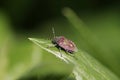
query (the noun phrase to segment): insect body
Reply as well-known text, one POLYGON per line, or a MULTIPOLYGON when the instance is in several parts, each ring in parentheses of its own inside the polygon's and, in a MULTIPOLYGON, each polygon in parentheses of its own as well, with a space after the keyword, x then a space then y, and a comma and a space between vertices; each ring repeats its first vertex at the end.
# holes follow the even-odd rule
POLYGON ((56 47, 65 51, 65 52, 74 53, 72 52, 77 52, 77 48, 75 44, 74 43, 74 42, 70 41, 72 40, 69 40, 63 36, 58 36, 60 37, 54 37, 54 39, 52 41, 53 45, 54 43, 56 47))

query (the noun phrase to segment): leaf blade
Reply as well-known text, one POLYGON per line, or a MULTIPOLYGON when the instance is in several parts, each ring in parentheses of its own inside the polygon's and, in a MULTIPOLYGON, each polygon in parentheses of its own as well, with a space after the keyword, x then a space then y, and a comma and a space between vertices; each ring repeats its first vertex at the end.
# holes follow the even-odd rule
POLYGON ((69 56, 71 55, 64 53, 62 50, 62 58, 59 54, 60 52, 56 49, 54 48, 56 47, 52 48, 47 48, 47 46, 51 44, 51 45, 53 44, 49 41, 42 39, 38 39, 40 40, 33 38, 29 38, 29 40, 30 40, 34 43, 36 44, 41 48, 51 53, 57 57, 58 58, 59 58, 65 62, 69 64, 70 63, 74 64, 75 67, 74 68, 73 72, 76 78, 76 80, 119 80, 119 78, 106 68, 95 59, 87 53, 82 51, 79 49, 78 52, 75 53, 74 56, 69 56))

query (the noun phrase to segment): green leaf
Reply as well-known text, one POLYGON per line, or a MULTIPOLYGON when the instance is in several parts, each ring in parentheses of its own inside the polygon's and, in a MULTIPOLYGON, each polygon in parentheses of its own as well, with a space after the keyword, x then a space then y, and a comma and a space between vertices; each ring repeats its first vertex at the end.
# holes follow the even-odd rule
POLYGON ((65 64, 71 64, 71 62, 74 66, 73 73, 75 76, 76 80, 118 80, 120 79, 105 67, 101 64, 95 59, 87 53, 83 51, 81 51, 78 47, 78 52, 77 52, 74 54, 64 53, 66 52, 62 51, 60 52, 56 47, 50 48, 47 47, 52 46, 54 45, 51 43, 52 42, 47 40, 41 39, 29 38, 29 40, 30 40, 41 48, 56 56, 58 58, 64 61, 65 62, 67 63, 65 64), (62 56, 60 55, 61 53, 62 55, 62 56))

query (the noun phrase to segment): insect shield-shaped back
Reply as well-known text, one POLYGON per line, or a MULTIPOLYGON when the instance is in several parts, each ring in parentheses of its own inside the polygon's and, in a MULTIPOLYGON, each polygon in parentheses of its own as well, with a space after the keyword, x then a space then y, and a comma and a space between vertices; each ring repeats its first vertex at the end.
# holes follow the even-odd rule
POLYGON ((60 37, 55 37, 52 41, 53 45, 54 43, 56 47, 59 48, 60 48, 66 52, 73 53, 73 52, 77 52, 77 48, 75 44, 74 43, 74 42, 70 41, 72 40, 69 40, 63 36, 58 36, 60 37))

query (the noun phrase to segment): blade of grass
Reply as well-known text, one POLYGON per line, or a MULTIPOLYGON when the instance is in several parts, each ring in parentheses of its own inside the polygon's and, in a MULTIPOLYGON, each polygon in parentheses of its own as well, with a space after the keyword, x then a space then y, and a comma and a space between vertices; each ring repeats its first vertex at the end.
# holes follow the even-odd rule
MULTIPOLYGON (((81 44, 78 44, 78 46, 79 46, 89 52, 92 54, 90 55, 92 55, 99 60, 110 69, 115 73, 116 73, 117 76, 119 72, 118 69, 119 71, 118 65, 119 67, 119 61, 116 57, 117 53, 116 55, 116 52, 113 52, 111 47, 108 46, 108 44, 104 44, 99 37, 97 37, 96 33, 93 33, 84 23, 79 17, 73 10, 69 8, 65 8, 63 11, 63 15, 67 18, 66 19, 74 26, 72 27, 76 29, 76 32, 80 33, 76 35, 77 40, 79 40, 79 41, 83 39, 83 41, 77 43, 82 43, 83 43, 82 47, 81 46, 81 44)), ((111 39, 111 41, 113 41, 115 40, 111 38, 113 37, 111 36, 114 28, 111 29, 113 30, 111 30, 109 35, 111 39)), ((112 19, 111 16, 108 16, 108 18, 112 19)), ((111 21, 112 27, 113 25, 111 21)), ((101 28, 103 27, 99 26, 97 27, 101 27, 101 28)), ((108 22, 110 23, 109 19, 108 22)), ((105 21, 104 21, 105 23, 107 22, 105 21)), ((99 22, 98 26, 100 24, 99 22)), ((105 33, 103 33, 103 34, 107 34, 105 33)), ((103 30, 104 32, 104 27, 103 30)), ((104 37, 103 39, 105 40, 104 37)), ((107 26, 106 24, 105 26, 107 26)), ((101 33, 102 35, 102 31, 101 33)), ((111 44, 110 42, 109 44, 111 44)), ((98 19, 99 21, 99 18, 98 19)))
POLYGON ((75 67, 74 68, 73 72, 76 78, 76 80, 119 80, 119 78, 106 68, 95 59, 89 55, 85 52, 84 52, 79 49, 77 50, 79 51, 72 55, 67 54, 64 52, 63 51, 59 52, 60 51, 55 48, 57 47, 52 48, 48 48, 49 45, 53 45, 52 44, 50 41, 42 39, 29 38, 29 40, 30 40, 41 48, 49 52, 50 53, 54 54, 56 57, 62 60, 68 64, 70 63, 74 64, 75 67), (62 56, 59 54, 62 53, 62 56))
MULTIPOLYGON (((63 14, 73 26, 73 28, 75 28, 79 33, 80 34, 75 36, 80 40, 82 39, 80 38, 83 38, 85 42, 88 46, 90 48, 89 51, 93 50, 92 51, 94 54, 94 52, 99 54, 97 54, 97 55, 101 54, 105 56, 101 56, 105 59, 108 55, 105 55, 105 53, 110 53, 111 55, 111 52, 108 47, 103 47, 103 45, 101 45, 101 41, 99 39, 95 34, 95 33, 92 32, 84 23, 79 17, 72 9, 68 8, 64 8, 63 10, 63 14), (82 37, 79 36, 81 35, 82 37)), ((112 59, 116 60, 113 54, 112 56, 109 55, 111 58, 112 59)), ((99 58, 98 56, 97 58, 99 58)))

